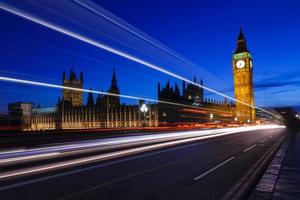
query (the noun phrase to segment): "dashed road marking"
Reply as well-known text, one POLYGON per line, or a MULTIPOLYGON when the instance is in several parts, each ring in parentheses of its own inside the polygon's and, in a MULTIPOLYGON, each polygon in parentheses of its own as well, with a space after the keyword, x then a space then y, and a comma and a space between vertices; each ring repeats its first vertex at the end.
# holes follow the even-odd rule
POLYGON ((245 149, 243 152, 247 152, 248 151, 256 146, 256 144, 253 145, 245 149))
POLYGON ((262 140, 258 143, 262 143, 265 142, 268 138, 266 138, 262 140))
POLYGON ((210 173, 222 166, 229 162, 235 158, 235 156, 234 156, 230 157, 230 158, 226 160, 214 167, 198 176, 193 179, 195 181, 197 181, 205 176, 210 173))

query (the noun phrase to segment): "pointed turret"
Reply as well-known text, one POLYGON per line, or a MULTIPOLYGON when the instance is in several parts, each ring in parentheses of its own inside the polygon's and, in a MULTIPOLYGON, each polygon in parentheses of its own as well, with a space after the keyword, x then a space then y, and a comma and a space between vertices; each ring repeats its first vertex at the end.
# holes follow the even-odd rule
POLYGON ((180 92, 179 87, 177 83, 175 83, 175 89, 174 90, 176 98, 179 98, 180 96, 180 92))
POLYGON ((73 70, 72 68, 70 71, 69 80, 72 81, 76 80, 76 76, 74 71, 73 70))
POLYGON ((182 86, 182 93, 184 100, 186 97, 186 83, 183 79, 182 86))
POLYGON ((239 35, 237 41, 237 46, 234 53, 236 54, 239 53, 248 52, 246 41, 246 40, 243 33, 242 28, 241 26, 240 29, 239 35))
MULTIPOLYGON (((204 99, 204 89, 202 86, 200 89, 200 100, 203 101, 204 99)), ((200 85, 203 86, 204 86, 203 80, 201 77, 200 85)))
POLYGON ((168 79, 166 86, 167 91, 171 90, 170 89, 170 83, 168 79))
MULTIPOLYGON (((87 106, 91 106, 90 107, 94 106, 94 99, 93 94, 94 93, 90 92, 88 93, 88 97, 87 106)), ((90 91, 92 90, 90 87, 90 91)))
POLYGON ((111 90, 118 90, 117 81, 116 76, 115 69, 114 67, 111 81, 111 90))
MULTIPOLYGON (((111 85, 109 90, 107 91, 110 93, 116 94, 119 95, 120 93, 117 83, 115 68, 114 67, 111 81, 111 85)), ((116 105, 120 105, 120 100, 119 96, 109 96, 108 99, 109 100, 109 104, 116 105)))

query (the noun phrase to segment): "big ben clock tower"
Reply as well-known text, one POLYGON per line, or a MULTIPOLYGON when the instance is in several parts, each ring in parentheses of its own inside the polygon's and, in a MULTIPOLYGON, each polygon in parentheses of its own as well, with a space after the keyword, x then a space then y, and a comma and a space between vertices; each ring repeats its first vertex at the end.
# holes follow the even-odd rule
POLYGON ((247 122, 255 122, 255 109, 250 106, 254 106, 253 82, 253 68, 252 57, 250 53, 247 48, 246 42, 243 33, 241 28, 237 41, 237 46, 233 55, 232 64, 233 68, 234 84, 234 91, 235 99, 239 101, 236 102, 236 116, 238 121, 247 122), (239 102, 244 102, 244 104, 239 102))

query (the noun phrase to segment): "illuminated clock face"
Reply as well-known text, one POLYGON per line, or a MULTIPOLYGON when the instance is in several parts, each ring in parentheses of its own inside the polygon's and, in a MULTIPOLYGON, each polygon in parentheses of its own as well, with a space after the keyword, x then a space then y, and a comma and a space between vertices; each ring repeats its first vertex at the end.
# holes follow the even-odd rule
POLYGON ((252 60, 250 60, 250 68, 252 68, 252 60))
POLYGON ((236 63, 236 67, 239 69, 241 69, 245 67, 245 61, 243 60, 238 60, 236 63))

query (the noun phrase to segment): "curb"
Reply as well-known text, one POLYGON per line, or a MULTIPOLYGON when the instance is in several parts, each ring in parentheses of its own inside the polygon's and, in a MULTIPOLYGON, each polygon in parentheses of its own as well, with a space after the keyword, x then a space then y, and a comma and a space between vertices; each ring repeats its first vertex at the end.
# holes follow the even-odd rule
POLYGON ((289 138, 287 138, 283 143, 271 163, 255 188, 249 199, 253 200, 266 199, 264 200, 272 199, 272 195, 278 178, 279 176, 280 170, 282 166, 282 162, 284 158, 287 151, 289 142, 289 138))
POLYGON ((263 155, 237 183, 222 199, 225 200, 238 200, 247 199, 259 181, 261 177, 262 177, 270 163, 279 149, 284 140, 288 137, 287 136, 283 136, 263 155))

